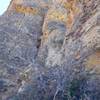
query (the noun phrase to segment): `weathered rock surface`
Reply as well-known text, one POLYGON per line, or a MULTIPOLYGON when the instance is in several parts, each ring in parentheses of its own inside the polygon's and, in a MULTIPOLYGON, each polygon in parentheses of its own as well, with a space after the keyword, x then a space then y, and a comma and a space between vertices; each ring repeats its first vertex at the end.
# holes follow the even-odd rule
POLYGON ((0 100, 100 100, 100 0, 12 0, 9 6, 7 11, 0 18, 0 100))

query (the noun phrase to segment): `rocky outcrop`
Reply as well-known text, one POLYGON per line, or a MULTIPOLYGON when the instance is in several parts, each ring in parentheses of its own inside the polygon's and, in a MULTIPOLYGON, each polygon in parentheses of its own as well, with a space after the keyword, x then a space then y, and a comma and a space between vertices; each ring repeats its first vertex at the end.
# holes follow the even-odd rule
POLYGON ((100 39, 100 0, 12 0, 9 6, 7 11, 0 18, 0 100, 99 100, 100 98, 100 39))

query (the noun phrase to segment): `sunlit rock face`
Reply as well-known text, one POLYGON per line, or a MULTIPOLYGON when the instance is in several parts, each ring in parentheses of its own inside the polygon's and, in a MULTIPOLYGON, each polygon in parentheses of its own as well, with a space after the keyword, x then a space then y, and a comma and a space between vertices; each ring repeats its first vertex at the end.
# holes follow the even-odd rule
POLYGON ((0 100, 99 100, 100 98, 100 0, 12 0, 5 14, 0 17, 0 100))

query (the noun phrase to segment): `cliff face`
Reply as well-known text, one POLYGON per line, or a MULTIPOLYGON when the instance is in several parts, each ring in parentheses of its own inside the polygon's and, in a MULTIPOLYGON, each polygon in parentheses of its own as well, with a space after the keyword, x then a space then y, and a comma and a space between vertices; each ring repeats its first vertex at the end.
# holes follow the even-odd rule
POLYGON ((0 100, 99 100, 100 98, 100 39, 100 0, 12 0, 5 14, 0 17, 0 100))

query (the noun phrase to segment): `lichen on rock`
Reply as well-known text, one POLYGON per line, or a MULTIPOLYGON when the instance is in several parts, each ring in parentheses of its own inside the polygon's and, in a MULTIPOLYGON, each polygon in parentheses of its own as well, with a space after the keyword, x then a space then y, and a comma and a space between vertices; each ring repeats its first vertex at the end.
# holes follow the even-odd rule
POLYGON ((12 0, 7 10, 0 18, 0 100, 100 100, 100 0, 12 0))

